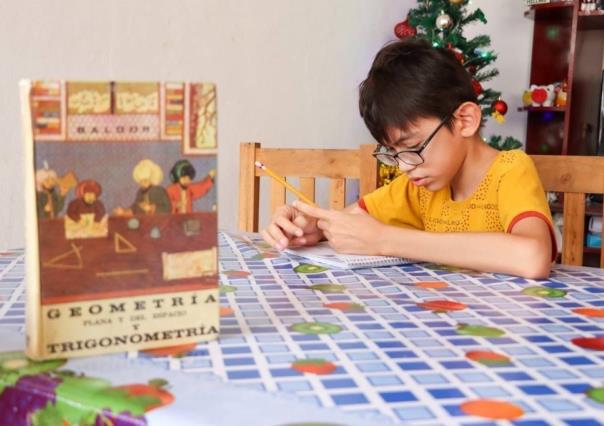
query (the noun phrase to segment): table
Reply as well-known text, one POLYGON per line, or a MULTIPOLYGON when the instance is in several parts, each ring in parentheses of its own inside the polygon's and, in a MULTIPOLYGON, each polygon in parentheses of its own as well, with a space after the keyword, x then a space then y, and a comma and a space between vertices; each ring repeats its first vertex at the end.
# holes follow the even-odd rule
MULTIPOLYGON (((299 267, 300 260, 282 256, 263 243, 257 234, 219 234, 221 274, 221 339, 200 345, 173 356, 136 352, 68 361, 67 367, 98 377, 107 371, 84 365, 118 361, 135 370, 165 378, 172 384, 181 415, 173 424, 288 424, 311 421, 344 424, 484 425, 509 424, 527 426, 558 424, 573 426, 604 425, 604 270, 556 265, 549 280, 529 280, 508 275, 480 273, 424 263, 353 271, 299 267), (221 410, 201 410, 206 417, 200 416, 198 403, 187 404, 193 397, 210 400, 221 410)), ((21 333, 23 328, 22 251, 11 251, 0 256, 0 329, 7 333, 21 333)), ((179 415, 169 405, 145 413, 145 420, 154 425, 158 416, 179 415)), ((111 380, 114 385, 122 382, 117 374, 111 380)), ((141 373, 141 383, 150 375, 141 373)))

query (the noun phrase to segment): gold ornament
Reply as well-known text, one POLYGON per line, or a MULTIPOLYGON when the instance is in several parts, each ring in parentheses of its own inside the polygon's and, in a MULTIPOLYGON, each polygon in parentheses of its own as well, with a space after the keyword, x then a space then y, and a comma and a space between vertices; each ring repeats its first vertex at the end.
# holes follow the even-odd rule
POLYGON ((448 15, 444 13, 443 13, 437 17, 436 20, 435 24, 438 29, 442 31, 447 29, 451 27, 453 23, 452 18, 448 15))
POLYGON ((463 3, 465 1, 463 0, 449 0, 449 3, 453 5, 459 5, 463 3))
POLYGON ((378 162, 379 166, 378 179, 378 186, 383 186, 388 184, 402 173, 400 169, 396 166, 389 166, 382 163, 378 162))

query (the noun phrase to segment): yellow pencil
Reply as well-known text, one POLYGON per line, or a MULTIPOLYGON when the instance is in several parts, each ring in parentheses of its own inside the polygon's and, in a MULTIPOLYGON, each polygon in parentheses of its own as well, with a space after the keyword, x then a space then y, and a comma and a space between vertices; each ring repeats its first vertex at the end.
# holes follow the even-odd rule
POLYGON ((316 207, 317 205, 303 194, 297 189, 272 171, 261 162, 256 160, 255 166, 261 169, 269 176, 282 185, 290 191, 307 204, 311 205, 316 207))

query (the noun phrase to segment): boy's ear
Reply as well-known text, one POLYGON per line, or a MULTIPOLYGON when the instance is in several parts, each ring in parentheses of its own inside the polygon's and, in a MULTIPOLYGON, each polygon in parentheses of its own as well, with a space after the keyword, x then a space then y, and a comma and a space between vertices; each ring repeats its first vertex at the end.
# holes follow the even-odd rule
POLYGON ((475 135, 480 127, 481 123, 482 113, 479 105, 472 102, 465 102, 459 106, 454 114, 461 136, 466 137, 471 137, 475 135))

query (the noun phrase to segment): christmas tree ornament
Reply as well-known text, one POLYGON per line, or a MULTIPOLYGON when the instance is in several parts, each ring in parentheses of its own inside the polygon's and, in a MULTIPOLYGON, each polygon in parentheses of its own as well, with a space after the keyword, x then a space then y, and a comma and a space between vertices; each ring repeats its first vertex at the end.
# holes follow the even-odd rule
POLYGON ((415 36, 417 33, 417 29, 409 24, 408 20, 404 20, 396 25, 394 29, 395 36, 400 39, 406 39, 404 38, 415 36))
POLYGON ((501 115, 505 115, 507 113, 508 109, 507 103, 500 98, 499 99, 494 102, 493 101, 492 107, 491 105, 493 111, 499 112, 501 115))
POLYGON ((508 110, 508 107, 506 103, 500 98, 499 99, 493 102, 491 106, 492 111, 491 115, 498 123, 502 124, 506 121, 504 117, 508 110))
POLYGON ((465 59, 462 51, 458 49, 452 48, 450 44, 449 46, 449 50, 451 50, 454 54, 457 60, 463 65, 465 61, 465 59))
POLYGON ((472 85, 474 89, 475 94, 478 96, 483 92, 483 89, 481 85, 476 79, 472 79, 472 85))
POLYGON ((463 3, 465 1, 463 0, 449 0, 449 3, 453 5, 459 5, 463 3))
POLYGON ((442 31, 447 29, 451 27, 453 23, 452 18, 448 15, 446 13, 442 12, 436 19, 435 24, 438 29, 442 31))

